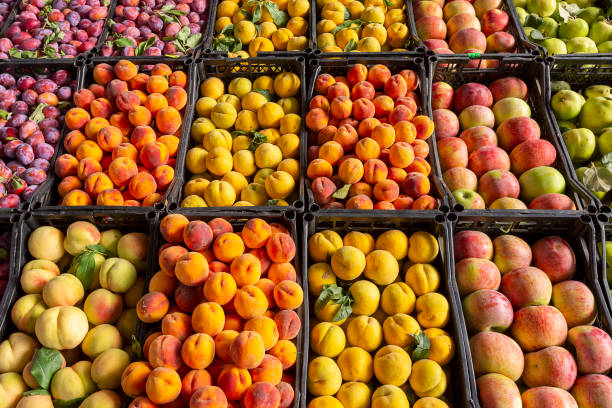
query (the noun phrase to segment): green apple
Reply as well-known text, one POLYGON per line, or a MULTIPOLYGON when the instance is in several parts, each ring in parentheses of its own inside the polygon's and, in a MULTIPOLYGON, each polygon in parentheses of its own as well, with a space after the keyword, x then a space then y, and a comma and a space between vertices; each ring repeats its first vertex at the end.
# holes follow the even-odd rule
MULTIPOLYGON (((535 30, 535 28, 531 27, 523 27, 523 29, 527 38, 530 39, 530 36, 531 32, 535 30)), ((537 42, 538 41, 530 40, 531 41, 537 42)))
POLYGON ((596 97, 612 97, 612 87, 611 87, 607 85, 594 85, 587 87, 584 91, 584 93, 587 98, 596 97))
POLYGON ((555 11, 557 7, 557 3, 556 0, 527 0, 527 10, 529 13, 533 13, 537 14, 541 17, 547 17, 552 15, 555 11))
POLYGON ((570 39, 578 37, 586 37, 589 33, 589 27, 588 23, 584 20, 580 18, 574 18, 560 24, 558 30, 558 35, 560 39, 570 39))
POLYGON ((579 53, 598 53, 597 46, 593 40, 587 37, 575 37, 577 38, 572 38, 568 40, 566 44, 568 53, 572 54, 579 53))
POLYGON ((471 190, 465 189, 457 189, 452 192, 453 196, 457 203, 461 204, 465 209, 485 209, 485 203, 483 198, 476 192, 471 190))
POLYGON ((497 126, 507 119, 515 117, 531 117, 531 110, 528 104, 523 99, 512 97, 507 97, 496 102, 492 109, 495 117, 495 125, 497 126))
POLYGON ((514 3, 514 4, 517 9, 520 8, 524 9, 527 5, 528 1, 526 0, 515 0, 514 3))
POLYGON ((580 123, 582 127, 585 127, 598 134, 604 128, 612 126, 612 98, 600 97, 594 97, 588 99, 583 106, 580 115, 580 123))
POLYGON ((527 11, 524 8, 520 7, 516 7, 517 14, 519 18, 521 25, 524 25, 526 18, 528 15, 527 11))
POLYGON ((558 81, 551 81, 551 85, 550 83, 552 93, 553 92, 557 92, 563 90, 570 90, 571 88, 570 84, 568 82, 564 81, 556 80, 558 81))
POLYGON ((567 120, 558 120, 557 123, 558 127, 561 129, 565 128, 569 130, 570 129, 575 129, 576 127, 575 123, 572 122, 567 120))
POLYGON ((597 146, 599 151, 602 156, 608 153, 612 152, 612 131, 606 131, 604 132, 598 136, 597 141, 597 146))
POLYGON ((599 53, 612 53, 612 41, 605 41, 597 46, 599 53))
POLYGON ((596 44, 599 44, 607 41, 612 40, 612 25, 608 24, 608 22, 604 20, 594 22, 591 26, 588 35, 588 37, 592 39, 596 44))
POLYGON ((540 166, 528 170, 521 175, 519 179, 521 197, 526 203, 530 203, 534 199, 539 196, 552 193, 564 193, 566 184, 564 177, 559 171, 552 167, 546 166, 540 166))
POLYGON ((540 43, 547 51, 549 55, 567 54, 567 48, 565 42, 557 38, 547 38, 540 43))
POLYGON ((594 152, 597 144, 596 137, 591 130, 584 128, 578 128, 576 129, 572 129, 564 132, 562 136, 571 160, 575 163, 582 163, 590 159, 594 152))
POLYGON ((582 107, 585 102, 581 95, 574 91, 570 90, 561 90, 554 94, 551 100, 551 106, 555 115, 555 117, 561 120, 570 120, 575 118, 580 114, 582 107))
POLYGON ((589 25, 596 21, 599 16, 602 15, 603 11, 601 8, 597 7, 589 7, 582 9, 577 15, 577 17, 581 18, 586 21, 589 25))
POLYGON ((545 17, 537 28, 545 37, 557 37, 557 33, 558 31, 559 25, 553 18, 549 17, 545 17))

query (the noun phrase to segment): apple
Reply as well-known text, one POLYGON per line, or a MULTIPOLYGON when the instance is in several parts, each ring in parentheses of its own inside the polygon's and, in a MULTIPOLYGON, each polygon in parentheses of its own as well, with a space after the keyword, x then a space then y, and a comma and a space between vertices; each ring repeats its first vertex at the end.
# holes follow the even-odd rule
POLYGON ((481 147, 488 146, 497 146, 497 136, 495 131, 489 127, 485 126, 474 126, 476 127, 469 128, 461 132, 459 136, 465 143, 468 149, 468 154, 476 150, 481 147))
POLYGON ((597 46, 597 49, 599 53, 612 53, 612 41, 605 41, 597 46))
POLYGON ((432 113, 436 137, 439 140, 449 137, 454 137, 458 135, 459 129, 459 120, 453 111, 446 109, 436 109, 432 113))
POLYGON ((527 209, 527 206, 520 200, 516 198, 508 197, 501 197, 494 201, 489 207, 489 209, 503 210, 508 209, 527 209))
POLYGON ((469 106, 476 105, 491 107, 493 103, 493 96, 488 87, 478 83, 472 82, 461 85, 455 92, 454 97, 454 108, 456 112, 460 112, 469 106))
POLYGON ((586 37, 589 33, 589 27, 588 23, 584 20, 580 18, 574 18, 560 24, 558 31, 558 37, 561 39, 565 39, 567 40, 578 37, 586 37))
POLYGON ((566 131, 562 135, 570 157, 573 162, 580 163, 589 160, 595 151, 596 145, 596 138, 592 131, 586 128, 578 128, 566 131))
POLYGON ((589 129, 595 133, 599 133, 604 128, 612 126, 612 100, 604 97, 596 97, 592 98, 589 98, 584 104, 579 116, 581 126, 589 129))
POLYGON ((576 207, 574 203, 567 195, 563 194, 553 193, 546 194, 536 197, 529 205, 529 209, 554 210, 568 210, 575 211, 576 207))
POLYGON ((556 93, 555 93, 551 100, 551 106, 557 119, 566 120, 571 120, 575 118, 579 115, 585 100, 581 95, 574 91, 570 90, 562 90, 556 93))
POLYGON ((538 196, 551 193, 563 193, 565 190, 566 184, 564 176, 559 171, 552 167, 546 166, 541 166, 525 171, 519 178, 520 190, 521 198, 529 203, 538 196))
POLYGON ((587 37, 574 37, 576 38, 569 39, 566 44, 568 52, 569 54, 578 53, 598 53, 597 46, 593 40, 587 37))
POLYGON ((584 8, 578 12, 577 17, 581 18, 586 21, 589 25, 593 24, 598 18, 600 16, 603 14, 603 9, 596 7, 591 6, 589 7, 584 8))
POLYGON ((515 147, 525 141, 539 139, 541 134, 540 128, 537 122, 530 118, 521 116, 508 119, 500 124, 496 131, 498 138, 499 146, 505 150, 510 151, 515 147))
POLYGON ((549 141, 542 139, 538 139, 534 140, 529 140, 522 143, 515 147, 510 153, 511 167, 513 172, 519 176, 529 169, 541 166, 549 166, 555 163, 556 157, 556 149, 549 141))
POLYGON ((531 110, 528 104, 524 100, 513 97, 507 97, 496 102, 492 109, 495 117, 495 125, 498 126, 504 121, 511 118, 520 116, 531 117, 531 110))
POLYGON ((495 290, 485 289, 480 289, 466 296, 462 302, 462 306, 466 324, 468 331, 474 333, 488 331, 504 332, 512 325, 514 313, 511 302, 501 293, 495 290))
POLYGON ((465 258, 455 264, 455 275, 459 292, 462 297, 477 290, 484 289, 496 290, 500 287, 501 275, 499 270, 495 264, 489 260, 477 258, 465 258))
POLYGON ((545 37, 557 37, 559 25, 556 20, 550 17, 545 17, 537 28, 537 30, 541 32, 545 37))
POLYGON ((594 85, 587 87, 584 91, 584 93, 587 99, 593 97, 611 97, 612 95, 612 87, 611 87, 607 85, 594 85))
POLYGON ((541 42, 540 45, 547 49, 548 55, 566 54, 568 53, 566 45, 564 41, 557 38, 547 38, 541 42))
POLYGON ((492 128, 495 124, 495 117, 494 113, 490 108, 480 105, 471 105, 462 110, 459 116, 459 121, 462 129, 466 129, 478 126, 484 126, 492 128))
POLYGON ((530 13, 534 13, 542 17, 547 17, 552 15, 555 11, 557 7, 557 3, 556 0, 527 0, 527 11, 530 13))
POLYGON ((588 33, 588 37, 592 39, 597 45, 606 41, 612 40, 612 26, 608 22, 604 20, 600 20, 595 22, 591 25, 590 30, 588 33))
POLYGON ((498 199, 505 197, 518 198, 520 191, 519 183, 514 175, 509 171, 501 169, 495 169, 487 172, 480 178, 479 182, 478 191, 485 201, 488 206, 498 199))
POLYGON ((439 81, 432 84, 432 92, 431 99, 432 109, 450 109, 452 105, 454 91, 451 85, 445 82, 439 81))
POLYGON ((490 238, 484 232, 469 230, 465 230, 455 234, 453 241, 454 254, 455 261, 459 261, 465 258, 480 258, 490 260, 493 258, 493 244, 490 238))
POLYGON ((444 181, 451 192, 460 189, 465 189, 474 191, 477 189, 478 181, 477 176, 469 169, 461 167, 454 167, 445 171, 442 176, 444 181))
POLYGON ((460 204, 466 209, 485 209, 485 202, 481 196, 476 192, 472 190, 464 189, 457 189, 452 192, 452 194, 458 204, 460 204))
POLYGON ((508 97, 516 97, 525 100, 528 95, 528 88, 524 81, 519 78, 510 76, 502 78, 496 80, 489 85, 489 88, 493 96, 494 102, 495 102, 508 97))

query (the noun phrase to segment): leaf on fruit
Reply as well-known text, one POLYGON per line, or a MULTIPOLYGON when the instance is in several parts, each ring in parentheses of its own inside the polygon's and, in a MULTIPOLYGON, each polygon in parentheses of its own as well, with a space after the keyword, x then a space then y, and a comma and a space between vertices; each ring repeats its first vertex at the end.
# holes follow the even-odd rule
POLYGON ((352 312, 352 305, 354 300, 350 293, 336 284, 325 284, 315 304, 315 311, 319 311, 331 302, 341 305, 340 307, 331 320, 333 322, 337 322, 347 318, 352 312))
POLYGON ((103 0, 102 4, 103 6, 108 7, 110 4, 110 0, 103 0))
POLYGON ((244 135, 248 132, 244 131, 235 130, 231 132, 231 136, 233 140, 234 139, 239 136, 244 135))
POLYGON ((233 35, 234 30, 234 26, 233 24, 229 24, 224 27, 223 28, 219 34, 220 35, 226 35, 228 36, 233 35))
POLYGON ((104 256, 105 257, 111 257, 112 255, 110 251, 108 249, 101 245, 97 244, 86 245, 86 249, 95 253, 97 253, 104 256))
POLYGON ((562 134, 566 132, 567 131, 572 130, 569 128, 561 126, 560 128, 559 126, 559 129, 562 134))
POLYGON ((538 14, 532 13, 526 17, 524 25, 525 27, 529 27, 536 28, 542 23, 542 19, 538 14))
POLYGON ((71 106, 70 102, 66 101, 59 101, 57 105, 57 107, 61 110, 69 108, 71 106))
POLYGON ((592 191, 597 192, 609 192, 612 188, 612 172, 605 167, 596 167, 593 162, 590 167, 585 170, 582 180, 583 184, 592 191))
POLYGON ((132 362, 141 360, 142 356, 142 347, 140 343, 133 334, 131 337, 130 352, 130 358, 132 362))
POLYGON ((13 48, 10 49, 8 53, 11 58, 21 58, 21 50, 18 49, 13 47, 13 48))
POLYGON ((405 393, 409 402, 410 406, 413 406, 414 404, 418 399, 413 390, 409 387, 405 387, 405 393))
POLYGON ((255 89, 252 91, 261 94, 265 97, 267 101, 271 101, 273 100, 272 95, 270 91, 266 89, 255 89))
POLYGON ((252 21, 253 23, 257 23, 261 19, 262 11, 262 4, 258 4, 254 10, 253 12, 252 21))
POLYGON ((191 30, 190 30, 189 26, 183 26, 177 33, 175 36, 175 39, 180 40, 178 41, 184 42, 188 39, 190 34, 191 34, 191 30))
POLYGON ((610 169, 612 165, 612 152, 610 152, 602 156, 601 161, 602 165, 607 168, 610 169))
POLYGON ((351 185, 352 184, 346 184, 341 188, 337 190, 337 191, 332 194, 332 197, 338 199, 345 199, 348 195, 351 185))
POLYGON ((278 27, 285 27, 288 21, 289 21, 289 17, 287 13, 279 9, 277 4, 270 1, 265 1, 264 3, 274 23, 278 27))
POLYGON ((38 57, 38 53, 35 51, 22 51, 21 54, 21 58, 26 59, 34 59, 38 57))
POLYGON ((352 16, 349 10, 347 9, 349 8, 345 8, 344 13, 344 20, 349 20, 353 17, 352 16))
POLYGON ((192 35, 187 39, 185 43, 188 49, 191 49, 199 45, 202 39, 202 35, 201 33, 197 33, 193 35, 192 35))
POLYGON ((535 29, 531 31, 529 35, 529 39, 535 41, 541 41, 545 39, 546 38, 539 30, 535 29))
POLYGON ((412 361, 414 362, 420 360, 428 358, 430 352, 431 344, 429 339, 422 330, 415 335, 408 333, 414 340, 410 346, 408 351, 410 352, 412 361))
POLYGON ((25 391, 22 395, 22 397, 32 396, 39 395, 43 395, 45 396, 50 395, 48 391, 44 389, 35 389, 33 390, 25 391))
POLYGON ((83 398, 79 398, 70 400, 53 400, 53 404, 54 408, 75 408, 79 407, 82 402, 85 398, 86 397, 81 397, 83 398))
POLYGON ((120 48, 129 47, 134 47, 135 45, 133 40, 129 38, 123 37, 124 38, 119 38, 113 41, 113 45, 116 47, 120 48))
POLYGON ((277 206, 279 199, 271 199, 266 202, 266 206, 277 206))
POLYGON ((352 39, 350 39, 344 48, 343 52, 349 52, 355 50, 357 47, 357 43, 352 39))
POLYGON ((4 110, 0 109, 0 118, 4 120, 8 120, 11 117, 12 113, 4 110))
POLYGON ((257 148, 260 145, 267 142, 267 139, 266 135, 253 131, 252 134, 252 139, 248 147, 248 151, 249 149, 253 153, 257 148))
POLYGON ((53 58, 57 55, 57 51, 53 47, 49 46, 45 46, 47 47, 44 47, 43 52, 45 55, 51 58, 53 58))
POLYGON ((244 9, 240 9, 240 12, 244 15, 245 19, 250 20, 252 20, 252 15, 245 10, 244 9))
POLYGON ((83 252, 75 257, 70 267, 69 272, 73 274, 80 280, 82 284, 84 289, 86 289, 90 286, 92 282, 94 277, 95 265, 95 251, 88 250, 83 252))
POLYGON ((393 7, 393 3, 389 0, 384 0, 384 1, 386 5, 386 6, 391 7, 393 7))
POLYGON ((52 377, 61 367, 63 363, 63 359, 61 353, 57 350, 46 348, 40 348, 35 351, 30 370, 30 372, 37 381, 40 386, 44 389, 48 389, 52 377))
POLYGON ((558 3, 558 13, 560 17, 563 22, 567 22, 571 16, 568 10, 560 3, 558 3))
POLYGON ((155 37, 151 37, 145 41, 140 43, 136 48, 135 51, 135 55, 138 56, 143 55, 144 51, 151 47, 155 42, 155 37))
POLYGON ((39 103, 36 107, 34 111, 32 113, 28 118, 29 120, 33 120, 34 122, 39 123, 45 118, 45 116, 43 112, 44 108, 45 108, 50 105, 43 103, 39 103))

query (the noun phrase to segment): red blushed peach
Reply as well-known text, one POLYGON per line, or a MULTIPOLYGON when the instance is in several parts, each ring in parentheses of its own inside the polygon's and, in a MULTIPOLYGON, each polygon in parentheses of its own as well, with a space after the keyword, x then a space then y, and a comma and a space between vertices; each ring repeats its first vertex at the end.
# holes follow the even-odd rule
POLYGON ((115 101, 116 106, 123 112, 127 112, 134 107, 140 106, 140 99, 136 93, 132 91, 125 91, 120 93, 117 97, 115 101))
POLYGON ((78 177, 74 176, 68 176, 61 181, 58 186, 58 192, 62 198, 63 197, 66 196, 70 191, 75 190, 82 190, 82 182, 78 177))
POLYGON ((333 200, 332 195, 336 192, 337 188, 334 182, 330 179, 326 177, 318 177, 314 179, 311 185, 315 201, 318 204, 324 205, 329 203, 333 200))
POLYGON ((66 194, 63 198, 61 205, 66 206, 82 206, 93 205, 93 202, 90 196, 84 191, 78 189, 74 189, 66 194))
POLYGON ((129 192, 135 199, 140 200, 144 199, 147 196, 156 192, 157 188, 156 182, 154 178, 150 173, 141 172, 136 175, 132 177, 129 183, 129 192))
POLYGON ((529 209, 559 210, 576 210, 576 207, 573 201, 567 195, 555 193, 549 193, 537 197, 531 201, 529 205, 529 209))
POLYGON ((160 224, 160 231, 164 239, 168 242, 174 244, 182 244, 183 240, 184 230, 190 221, 183 215, 179 214, 170 214, 163 218, 160 224))
POLYGON ((378 119, 374 118, 366 118, 365 120, 361 121, 359 125, 358 126, 358 134, 360 138, 364 138, 371 137, 371 133, 376 126, 380 125, 381 122, 378 119))
POLYGON ((132 161, 136 162, 138 159, 138 152, 132 144, 128 143, 121 143, 120 145, 114 148, 112 154, 111 158, 114 160, 120 157, 129 157, 132 161))
POLYGON ((206 386, 196 391, 192 396, 189 404, 190 408, 227 408, 228 404, 227 399, 223 391, 219 387, 213 386, 206 386))
POLYGON ((222 218, 215 218, 208 222, 208 226, 209 225, 213 232, 213 239, 215 240, 222 235, 226 233, 232 233, 233 229, 232 224, 228 221, 222 218))
POLYGON ((163 144, 159 142, 152 142, 145 144, 139 154, 140 161, 148 170, 152 170, 157 167, 163 165, 167 164, 169 159, 169 153, 167 147, 163 144))
POLYGON ((244 396, 243 403, 246 408, 267 407, 278 407, 280 403, 280 392, 274 385, 268 382, 256 382, 248 388, 244 396))
POLYGON ((196 306, 205 301, 206 301, 201 287, 192 287, 181 284, 175 289, 174 296, 176 304, 181 311, 188 313, 192 313, 196 306))
POLYGON ((264 358, 261 363, 258 367, 250 370, 250 372, 253 382, 266 382, 275 385, 281 382, 283 371, 282 364, 280 360, 276 357, 268 354, 264 358))
POLYGON ((369 100, 373 100, 375 96, 375 91, 374 87, 371 83, 366 81, 361 82, 357 83, 352 87, 350 96, 353 101, 356 101, 357 99, 364 98, 369 100))
POLYGON ((349 88, 346 84, 337 82, 330 86, 327 92, 327 97, 329 100, 333 100, 335 98, 339 96, 343 96, 350 97, 350 92, 349 88))
POLYGON ((182 256, 188 253, 187 249, 181 246, 169 246, 160 251, 159 256, 159 264, 162 271, 168 276, 174 277, 175 275, 174 271, 177 260, 182 256))
POLYGON ((104 63, 98 64, 94 67, 93 74, 94 81, 98 84, 105 85, 111 81, 115 76, 113 67, 111 65, 104 63))
POLYGON ((292 264, 287 262, 279 263, 274 262, 270 267, 268 271, 268 278, 275 283, 278 283, 283 280, 288 280, 297 281, 297 275, 295 269, 292 264))
POLYGON ((408 173, 402 185, 402 191, 414 199, 416 199, 421 196, 429 193, 430 189, 430 183, 428 177, 421 173, 414 172, 408 173))
POLYGON ((372 198, 372 186, 369 184, 365 182, 359 182, 354 184, 349 188, 349 192, 348 196, 349 198, 353 197, 357 195, 364 195, 368 197, 372 198))
POLYGON ((389 120, 389 124, 394 125, 402 121, 407 121, 411 120, 414 116, 414 112, 408 107, 404 105, 397 105, 389 115, 388 122, 389 120))
POLYGON ((393 167, 389 167, 391 168, 388 168, 388 173, 387 178, 394 181, 400 185, 401 185, 407 174, 407 171, 403 169, 393 167))
POLYGON ((295 394, 293 387, 288 383, 284 381, 279 382, 281 383, 276 384, 276 387, 279 391, 280 395, 280 399, 279 408, 288 408, 293 405, 295 394))
POLYGON ((493 102, 509 97, 516 97, 524 100, 527 99, 528 89, 524 81, 516 77, 504 77, 493 82, 488 86, 493 98, 493 102))
POLYGON ((352 110, 352 103, 351 99, 345 96, 340 96, 333 99, 331 103, 331 107, 330 111, 333 116, 339 119, 344 119, 350 117, 352 110))
POLYGON ((405 142, 399 142, 392 145, 389 150, 389 160, 392 166, 400 168, 406 168, 413 162, 415 157, 414 150, 411 145, 405 142))
POLYGON ((279 334, 279 339, 284 340, 290 340, 296 337, 300 330, 301 326, 301 321, 297 313, 292 310, 282 310, 274 316, 274 320, 277 326, 279 334))
POLYGON ((139 301, 136 308, 139 319, 146 323, 153 323, 161 320, 168 310, 169 306, 168 298, 162 293, 158 292, 153 292, 144 295, 139 301))
POLYGON ((79 179, 83 181, 91 174, 102 171, 102 168, 99 162, 94 159, 90 157, 86 157, 79 161, 77 170, 77 174, 79 179))
POLYGON ((346 209, 373 209, 373 202, 368 196, 361 194, 351 197, 346 203, 346 209))
POLYGON ((391 77, 391 73, 387 66, 381 64, 377 64, 372 66, 368 71, 368 75, 367 80, 377 89, 382 89, 387 81, 391 77))
POLYGON ((158 331, 159 332, 153 332, 147 336, 144 343, 143 344, 143 352, 144 358, 148 360, 148 354, 151 343, 158 337, 162 335, 162 333, 158 331))
MULTIPOLYGON (((162 165, 153 169, 151 173, 155 180, 157 185, 158 190, 164 191, 170 184, 174 178, 174 169, 167 165, 162 165)), ((150 196, 144 199, 147 200, 150 196)))
POLYGON ((125 203, 122 195, 120 191, 116 189, 108 189, 100 192, 96 199, 96 205, 103 206, 121 206, 125 203))
POLYGON ((306 116, 306 124, 309 129, 316 132, 320 131, 328 125, 329 119, 327 112, 320 108, 316 108, 309 111, 306 116))
POLYGON ((385 180, 378 181, 374 187, 373 192, 375 198, 380 201, 386 201, 391 202, 395 200, 399 195, 400 190, 398 185, 394 180, 385 179, 385 180))
POLYGON ((320 145, 324 144, 325 142, 333 140, 333 138, 337 130, 337 127, 329 125, 319 131, 316 136, 316 142, 319 146, 320 145))
POLYGON ((364 173, 363 177, 366 182, 370 184, 375 184, 378 182, 387 178, 388 172, 387 166, 381 160, 375 159, 370 159, 365 162, 364 169, 364 173))
POLYGON ((256 287, 261 290, 261 291, 265 296, 268 303, 268 308, 271 309, 276 306, 273 294, 274 288, 276 283, 270 279, 266 278, 261 278, 263 279, 258 280, 254 287, 256 287))
POLYGON ((89 90, 94 94, 96 98, 100 98, 105 96, 105 87, 99 84, 95 83, 92 83, 87 89, 89 90))
POLYGON ((344 151, 348 152, 353 150, 358 140, 358 136, 356 131, 352 126, 348 124, 344 124, 339 127, 333 138, 333 140, 341 145, 344 151))
POLYGON ((126 82, 119 79, 112 79, 106 87, 106 98, 115 104, 116 99, 121 93, 129 90, 126 82))
POLYGON ((239 368, 234 366, 228 366, 222 370, 217 379, 217 384, 224 392, 227 398, 231 400, 240 400, 243 396, 247 389, 251 386, 252 382, 251 376, 248 370, 239 368))
POLYGON ((310 110, 316 109, 319 108, 326 112, 329 112, 330 108, 330 103, 328 99, 324 96, 322 95, 315 95, 311 100, 309 106, 310 110))
POLYGON ((375 97, 373 101, 375 108, 375 117, 380 118, 386 118, 392 111, 395 106, 393 99, 387 95, 380 95, 375 97))
POLYGON ((113 188, 113 184, 109 177, 105 173, 100 172, 90 174, 85 180, 84 185, 85 190, 94 200, 102 191, 113 188))
POLYGON ((99 97, 92 101, 90 105, 90 109, 92 117, 103 118, 110 119, 114 110, 110 101, 103 97, 99 97))
POLYGON ((277 232, 273 234, 268 240, 266 244, 266 250, 269 257, 273 262, 291 262, 295 256, 296 252, 296 246, 291 236, 286 233, 277 232))
POLYGON ((164 94, 167 100, 169 105, 180 111, 182 109, 186 106, 188 96, 186 91, 182 87, 176 86, 171 86, 164 94))
POLYGON ((374 117, 375 113, 375 107, 372 101, 368 99, 364 98, 358 98, 353 104, 353 114, 354 118, 358 120, 362 120, 374 117))
POLYGON ((154 130, 149 126, 136 126, 132 132, 130 137, 130 141, 135 148, 139 150, 143 148, 147 143, 154 142, 156 141, 157 137, 154 130))
POLYGON ((183 363, 181 356, 181 341, 172 335, 163 335, 157 337, 151 344, 148 352, 150 364, 154 368, 161 367, 170 368, 174 370, 178 369, 183 363))
POLYGON ((129 121, 128 115, 123 112, 118 112, 111 115, 109 119, 110 124, 118 128, 122 131, 123 136, 128 137, 132 129, 132 125, 129 121))
POLYGON ((230 355, 236 366, 246 369, 250 369, 255 368, 261 364, 265 355, 265 349, 263 339, 259 333, 252 331, 243 331, 234 339, 230 347, 230 355))
POLYGON ((185 400, 189 400, 194 393, 199 389, 203 387, 212 385, 212 378, 210 374, 207 370, 202 369, 200 370, 192 370, 188 372, 182 380, 181 395, 185 400))
POLYGON ((426 140, 430 137, 433 132, 434 128, 434 123, 429 117, 424 115, 416 116, 412 119, 412 122, 415 126, 417 134, 416 133, 416 138, 420 140, 426 140))
POLYGON ((385 82, 384 87, 384 91, 389 97, 393 99, 397 99, 405 96, 408 91, 408 86, 403 76, 397 74, 392 76, 385 82))
POLYGON ((421 157, 415 157, 415 158, 411 164, 404 169, 407 172, 418 172, 423 174, 427 176, 431 173, 431 167, 428 161, 425 159, 421 157))
POLYGON ((362 64, 353 64, 347 72, 347 81, 352 85, 353 85, 359 82, 364 81, 367 79, 368 70, 366 66, 362 64))
POLYGON ((400 71, 399 74, 406 82, 407 86, 407 90, 408 92, 416 90, 419 85, 419 79, 417 73, 412 70, 407 69, 400 71))
POLYGON ((65 138, 63 144, 65 149, 71 154, 75 154, 77 148, 82 142, 86 140, 86 136, 79 130, 75 130, 68 133, 65 138))
POLYGON ((373 209, 380 210, 395 210, 393 203, 386 201, 379 201, 375 203, 373 209))
POLYGON ((410 115, 409 113, 410 118, 414 117, 415 116, 418 109, 418 105, 417 104, 416 99, 415 99, 411 97, 403 97, 396 100, 394 105, 395 107, 399 106, 403 106, 409 109, 410 115))
POLYGON ((81 108, 72 108, 65 114, 65 122, 67 127, 71 130, 79 130, 84 128, 91 118, 89 113, 85 110, 81 108))
POLYGON ((433 197, 429 195, 424 195, 415 200, 412 206, 412 209, 417 210, 430 210, 437 209, 439 204, 437 200, 433 197))
POLYGON ((499 169, 504 170, 510 170, 510 159, 507 153, 501 148, 494 146, 484 146, 471 153, 469 157, 468 166, 478 177, 480 177, 489 170, 499 169))
POLYGON ((314 87, 317 94, 323 95, 327 94, 328 90, 332 85, 336 83, 336 81, 332 75, 324 73, 324 74, 319 75, 315 81, 314 87))
POLYGON ((400 194, 396 200, 393 203, 395 209, 411 209, 414 202, 414 199, 408 195, 400 194))
POLYGON ((167 275, 161 271, 156 272, 149 282, 149 287, 148 285, 149 292, 160 292, 169 297, 173 296, 174 293, 178 284, 176 279, 167 275))
POLYGON ((88 89, 82 89, 75 92, 73 96, 73 101, 76 106, 85 110, 89 110, 91 102, 96 98, 93 92, 88 89))

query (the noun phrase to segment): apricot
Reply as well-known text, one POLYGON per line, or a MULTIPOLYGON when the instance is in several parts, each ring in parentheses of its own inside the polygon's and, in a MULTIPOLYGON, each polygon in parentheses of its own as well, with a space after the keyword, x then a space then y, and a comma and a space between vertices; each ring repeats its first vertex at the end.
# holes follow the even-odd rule
POLYGON ((205 333, 211 336, 215 336, 222 331, 225 323, 225 313, 219 304, 214 302, 205 302, 196 306, 192 314, 192 327, 196 333, 205 333))
POLYGON ((146 391, 146 381, 153 368, 146 362, 139 362, 134 362, 127 366, 121 377, 121 386, 125 394, 132 398, 135 398, 144 395, 146 391))
POLYGON ((175 337, 182 342, 186 340, 193 332, 191 325, 191 317, 185 313, 177 312, 167 314, 162 321, 162 333, 165 335, 171 335, 175 337))
POLYGON ((171 106, 163 108, 157 112, 155 117, 156 125, 157 129, 164 134, 175 134, 182 124, 182 119, 180 114, 178 110, 171 106))
POLYGON ((145 198, 149 195, 154 193, 157 189, 157 184, 154 177, 150 173, 140 172, 131 178, 129 184, 129 194, 136 199, 141 200, 145 198))
POLYGON ((185 376, 182 381, 181 393, 181 397, 186 400, 190 398, 197 390, 206 386, 212 385, 212 378, 210 374, 207 370, 201 369, 203 370, 192 370, 188 372, 185 376))
POLYGON ((174 272, 178 280, 182 283, 189 286, 197 286, 205 282, 209 275, 208 263, 203 255, 198 252, 188 252, 188 253, 181 255, 176 261, 174 272))
POLYGON ((183 360, 190 368, 199 370, 208 367, 212 362, 215 356, 215 342, 211 336, 205 333, 196 333, 188 337, 184 342, 181 349, 181 355, 183 360))
POLYGON ((146 394, 153 403, 160 404, 165 404, 173 401, 180 395, 181 387, 181 379, 177 372, 171 369, 163 367, 157 367, 151 371, 146 382, 146 394))
POLYGON ((265 353, 265 348, 263 339, 259 333, 252 331, 242 331, 232 342, 230 349, 230 355, 233 361, 239 368, 250 369, 258 367, 264 359, 265 353))
POLYGON ((145 323, 153 323, 162 319, 168 310, 169 306, 168 298, 162 292, 152 292, 144 295, 139 301, 136 307, 138 318, 145 323))

